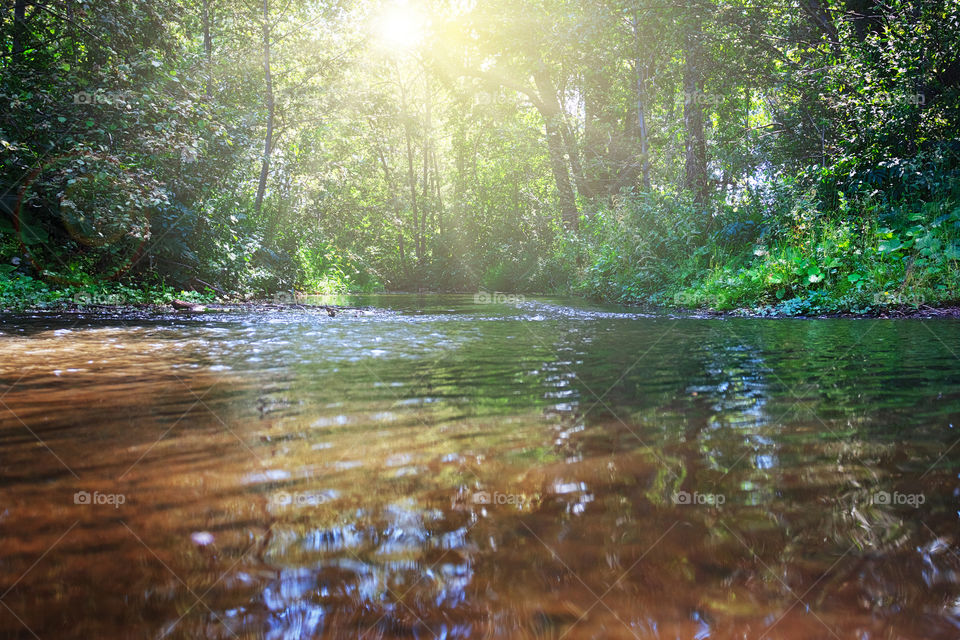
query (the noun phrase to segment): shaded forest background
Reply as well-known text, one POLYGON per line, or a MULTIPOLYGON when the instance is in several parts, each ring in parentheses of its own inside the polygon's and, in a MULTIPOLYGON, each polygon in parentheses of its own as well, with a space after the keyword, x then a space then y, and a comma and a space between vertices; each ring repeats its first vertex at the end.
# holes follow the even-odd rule
POLYGON ((960 2, 948 0, 610 1, 324 2, 309 0, 6 0, 3 5, 0 134, 0 300, 50 300, 79 291, 151 296, 172 289, 264 295, 279 291, 409 290, 574 292, 608 300, 722 308, 763 306, 789 313, 955 302, 960 281, 960 2))

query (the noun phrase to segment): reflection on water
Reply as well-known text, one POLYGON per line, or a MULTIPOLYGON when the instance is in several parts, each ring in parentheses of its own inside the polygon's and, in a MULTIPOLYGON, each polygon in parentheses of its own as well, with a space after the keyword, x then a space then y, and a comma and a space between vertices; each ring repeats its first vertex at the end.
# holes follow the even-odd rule
POLYGON ((195 318, 81 318, 5 317, 0 327, 0 632, 2 638, 354 638, 960 638, 960 429, 960 323, 862 320, 775 321, 677 319, 547 301, 481 306, 466 298, 384 297, 366 302, 394 309, 387 315, 330 318, 302 312, 195 318))

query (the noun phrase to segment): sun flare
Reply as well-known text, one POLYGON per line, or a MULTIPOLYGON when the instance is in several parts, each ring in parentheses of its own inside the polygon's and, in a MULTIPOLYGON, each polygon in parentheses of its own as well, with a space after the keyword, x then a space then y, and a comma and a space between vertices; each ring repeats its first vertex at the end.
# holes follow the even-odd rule
POLYGON ((388 7, 379 18, 377 25, 377 31, 382 44, 391 49, 409 50, 415 47, 423 40, 425 33, 425 17, 412 7, 405 3, 397 3, 388 7))

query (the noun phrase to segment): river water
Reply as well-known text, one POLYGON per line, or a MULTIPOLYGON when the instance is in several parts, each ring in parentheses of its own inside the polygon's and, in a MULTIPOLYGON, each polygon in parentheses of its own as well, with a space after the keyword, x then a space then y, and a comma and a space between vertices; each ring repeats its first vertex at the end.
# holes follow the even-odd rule
POLYGON ((192 316, 0 315, 0 638, 615 638, 926 639, 960 636, 960 321, 695 319, 553 299, 509 299, 501 304, 476 304, 472 296, 380 296, 353 301, 387 310, 374 315, 290 311, 192 316))

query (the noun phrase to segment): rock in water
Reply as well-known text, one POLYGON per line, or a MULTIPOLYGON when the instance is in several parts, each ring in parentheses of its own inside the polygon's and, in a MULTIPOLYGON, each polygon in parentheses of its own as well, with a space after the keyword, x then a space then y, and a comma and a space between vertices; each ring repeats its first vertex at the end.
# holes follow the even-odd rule
POLYGON ((175 299, 170 302, 171 303, 171 304, 175 310, 179 311, 198 312, 202 312, 206 311, 206 307, 202 305, 175 299))

